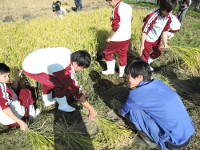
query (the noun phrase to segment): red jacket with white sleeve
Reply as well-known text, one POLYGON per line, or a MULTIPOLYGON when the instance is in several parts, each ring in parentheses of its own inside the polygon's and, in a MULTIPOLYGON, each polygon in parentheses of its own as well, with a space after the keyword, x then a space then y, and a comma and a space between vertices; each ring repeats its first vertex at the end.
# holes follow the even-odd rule
POLYGON ((113 31, 115 32, 110 41, 125 41, 130 39, 131 37, 131 31, 132 13, 132 7, 129 5, 125 3, 120 1, 115 7, 113 10, 111 18, 111 22, 112 30, 113 31))
POLYGON ((0 83, 0 107, 2 110, 8 108, 6 107, 10 107, 9 106, 12 101, 13 100, 17 99, 17 96, 9 85, 5 83, 0 83))
POLYGON ((160 12, 160 9, 158 9, 152 12, 146 17, 145 16, 143 27, 143 33, 146 33, 147 34, 146 39, 146 41, 150 42, 154 42, 158 40, 162 33, 162 32, 167 31, 169 31, 171 22, 172 22, 171 16, 170 14, 167 16, 162 16, 160 12))

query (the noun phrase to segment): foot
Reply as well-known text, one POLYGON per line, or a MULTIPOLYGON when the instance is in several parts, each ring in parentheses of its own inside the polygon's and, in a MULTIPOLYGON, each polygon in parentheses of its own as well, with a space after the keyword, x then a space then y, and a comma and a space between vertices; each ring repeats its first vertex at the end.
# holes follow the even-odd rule
POLYGON ((44 101, 44 105, 47 107, 51 106, 55 104, 55 103, 54 99, 53 101, 44 101))
POLYGON ((41 112, 41 110, 37 108, 38 109, 36 109, 34 114, 29 115, 30 118, 36 118, 41 112))
POLYGON ((150 69, 153 73, 154 69, 154 68, 150 66, 150 69))
POLYGON ((107 75, 116 73, 113 71, 104 70, 106 71, 102 71, 102 74, 107 75))
POLYGON ((141 132, 140 134, 139 132, 139 137, 144 141, 149 149, 153 149, 157 147, 156 143, 154 142, 145 135, 145 134, 141 132))
POLYGON ((58 109, 62 111, 68 112, 72 112, 75 111, 75 108, 71 106, 67 105, 61 105, 63 106, 59 106, 58 109))

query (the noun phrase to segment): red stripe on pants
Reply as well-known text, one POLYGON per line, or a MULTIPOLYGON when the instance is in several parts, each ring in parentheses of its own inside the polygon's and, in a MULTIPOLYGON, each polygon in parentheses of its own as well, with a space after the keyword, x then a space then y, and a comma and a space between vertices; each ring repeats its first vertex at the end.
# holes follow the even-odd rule
POLYGON ((153 42, 149 42, 145 41, 144 45, 144 49, 141 56, 142 60, 148 63, 148 59, 150 55, 151 56, 151 58, 155 59, 159 57, 161 55, 161 51, 160 44, 161 40, 159 38, 157 41, 153 42), (150 53, 152 49, 152 53, 150 54, 150 53))
POLYGON ((54 77, 45 73, 33 74, 32 74, 25 71, 24 70, 24 74, 33 79, 37 81, 42 84, 42 86, 43 94, 47 94, 51 92, 55 86, 51 80, 51 79, 54 77))
POLYGON ((126 41, 115 42, 111 41, 112 42, 107 43, 107 45, 104 51, 103 50, 105 60, 108 61, 112 61, 113 59, 113 54, 116 53, 117 53, 117 54, 119 58, 119 62, 120 66, 125 66, 127 63, 127 55, 128 49, 130 42, 130 40, 128 40, 126 41))

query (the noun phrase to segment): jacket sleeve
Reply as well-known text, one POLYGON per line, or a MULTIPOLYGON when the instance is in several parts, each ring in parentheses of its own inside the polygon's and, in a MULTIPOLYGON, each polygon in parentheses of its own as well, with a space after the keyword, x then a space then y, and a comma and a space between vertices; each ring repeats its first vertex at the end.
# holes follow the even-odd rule
POLYGON ((171 17, 170 16, 164 28, 163 32, 171 30, 170 29, 170 25, 172 21, 171 17))
POLYGON ((6 107, 10 107, 9 106, 8 102, 10 101, 9 97, 9 93, 7 91, 7 87, 5 83, 0 83, 0 106, 2 110, 8 108, 6 107))
POLYGON ((133 102, 132 101, 132 97, 129 93, 129 95, 126 101, 122 106, 120 110, 120 115, 124 117, 126 117, 126 115, 130 112, 133 102))
POLYGON ((120 18, 119 11, 119 7, 118 7, 114 9, 113 12, 113 17, 111 21, 112 21, 112 26, 111 24, 112 28, 112 31, 116 32, 118 29, 120 25, 119 26, 120 18))
POLYGON ((151 30, 156 19, 156 17, 155 12, 153 12, 148 15, 143 19, 143 23, 142 32, 147 33, 151 30))

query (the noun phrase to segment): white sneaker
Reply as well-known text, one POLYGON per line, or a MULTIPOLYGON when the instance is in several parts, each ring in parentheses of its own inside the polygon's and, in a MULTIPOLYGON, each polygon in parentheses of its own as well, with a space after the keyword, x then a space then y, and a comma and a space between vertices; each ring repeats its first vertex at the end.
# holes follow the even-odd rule
POLYGON ((41 112, 41 110, 37 108, 36 110, 35 107, 32 105, 30 105, 29 108, 29 116, 30 118, 34 118, 38 116, 41 112))
POLYGON ((56 100, 52 99, 52 92, 48 93, 50 94, 43 94, 42 97, 44 104, 46 107, 50 106, 55 104, 55 101, 56 100))
POLYGON ((125 68, 127 66, 119 66, 119 77, 123 77, 125 68))
POLYGON ((154 69, 154 68, 150 66, 150 69, 153 73, 154 69))

